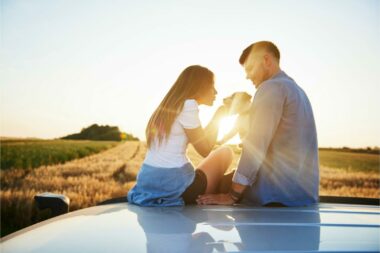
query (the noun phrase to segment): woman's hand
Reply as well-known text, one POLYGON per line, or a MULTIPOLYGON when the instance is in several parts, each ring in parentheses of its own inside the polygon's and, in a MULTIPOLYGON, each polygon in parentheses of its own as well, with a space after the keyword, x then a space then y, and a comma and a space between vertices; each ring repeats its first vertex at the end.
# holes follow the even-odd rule
POLYGON ((198 204, 203 205, 233 205, 235 202, 229 193, 225 194, 206 194, 198 196, 197 200, 196 200, 198 204))

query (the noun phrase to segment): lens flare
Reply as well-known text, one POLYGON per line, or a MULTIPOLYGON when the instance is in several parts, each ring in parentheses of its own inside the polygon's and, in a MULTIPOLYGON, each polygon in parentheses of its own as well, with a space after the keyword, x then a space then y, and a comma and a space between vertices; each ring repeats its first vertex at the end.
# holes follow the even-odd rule
MULTIPOLYGON (((220 140, 234 128, 235 122, 237 118, 237 115, 231 115, 233 116, 229 116, 225 117, 220 121, 219 126, 218 140, 220 140)), ((240 137, 239 139, 239 134, 236 134, 235 136, 225 143, 230 144, 236 144, 241 142, 240 137)))

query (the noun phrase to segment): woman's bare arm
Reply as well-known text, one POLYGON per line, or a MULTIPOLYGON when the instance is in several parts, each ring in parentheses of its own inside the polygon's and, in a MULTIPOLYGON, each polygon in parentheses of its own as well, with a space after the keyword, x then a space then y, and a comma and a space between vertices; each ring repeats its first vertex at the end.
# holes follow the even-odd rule
POLYGON ((200 127, 193 129, 184 129, 189 141, 194 147, 197 152, 204 157, 205 157, 209 154, 216 143, 218 133, 219 123, 222 117, 226 114, 227 110, 224 106, 220 106, 209 123, 204 129, 200 127))

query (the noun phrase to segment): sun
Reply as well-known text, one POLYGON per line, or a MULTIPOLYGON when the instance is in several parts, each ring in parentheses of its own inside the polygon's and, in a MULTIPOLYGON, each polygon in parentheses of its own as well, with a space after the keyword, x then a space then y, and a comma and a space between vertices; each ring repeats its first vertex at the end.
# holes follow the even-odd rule
MULTIPOLYGON (((232 130, 235 124, 236 118, 237 120, 237 115, 231 115, 233 116, 229 116, 225 117, 220 121, 219 126, 218 140, 220 140, 227 134, 232 130)), ((226 144, 236 144, 241 142, 240 137, 239 139, 239 134, 236 134, 235 136, 226 142, 226 144)))

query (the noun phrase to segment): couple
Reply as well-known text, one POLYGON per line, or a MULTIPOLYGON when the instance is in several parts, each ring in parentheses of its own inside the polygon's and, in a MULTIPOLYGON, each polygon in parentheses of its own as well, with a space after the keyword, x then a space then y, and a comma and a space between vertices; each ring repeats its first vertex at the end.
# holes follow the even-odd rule
POLYGON ((230 148, 223 145, 212 152, 217 140, 219 120, 227 114, 227 108, 223 106, 219 107, 208 125, 202 129, 198 113, 198 105, 212 105, 217 93, 214 86, 214 74, 206 68, 197 65, 186 68, 180 75, 151 117, 146 129, 146 134, 148 149, 146 156, 138 175, 136 185, 128 192, 128 202, 143 206, 175 206, 187 204, 211 204, 230 205, 241 202, 254 205, 304 206, 318 202, 319 174, 319 166, 316 130, 311 105, 305 93, 294 81, 281 70, 279 65, 280 53, 277 47, 270 41, 260 41, 252 44, 243 51, 239 61, 246 73, 257 89, 249 114, 249 125, 248 132, 243 142, 242 154, 237 168, 232 175, 223 175, 231 164, 233 155, 230 148), (192 144, 197 152, 205 158, 195 170, 186 155, 187 143, 192 144), (221 191, 221 185, 229 185, 228 190, 221 191))

